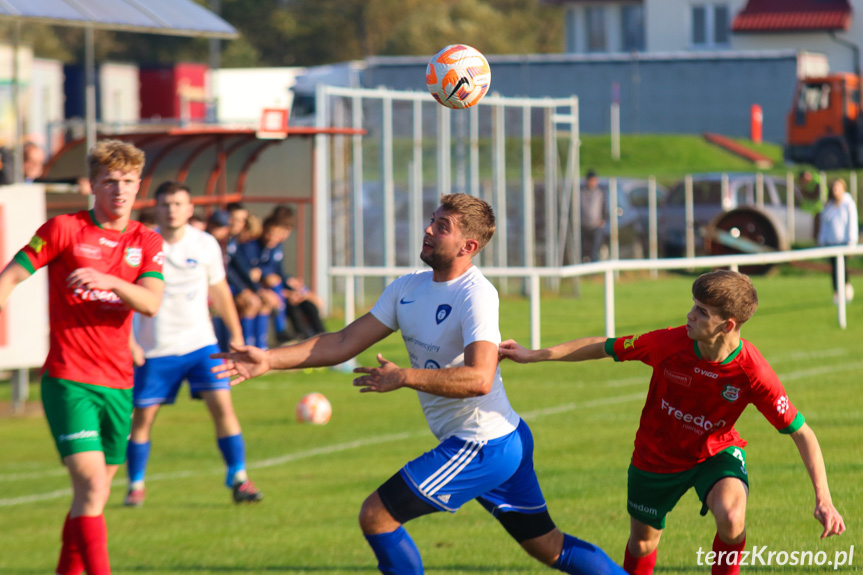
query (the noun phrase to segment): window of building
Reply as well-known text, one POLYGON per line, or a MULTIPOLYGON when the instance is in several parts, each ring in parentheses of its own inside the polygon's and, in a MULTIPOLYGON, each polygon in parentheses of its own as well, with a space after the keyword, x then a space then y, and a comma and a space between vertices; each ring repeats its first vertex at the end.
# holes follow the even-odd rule
POLYGON ((645 51, 645 24, 644 9, 642 5, 626 5, 621 7, 621 26, 622 50, 626 52, 639 51, 645 51))
POLYGON ((587 48, 587 52, 603 52, 608 51, 605 17, 605 9, 602 7, 587 7, 585 10, 585 17, 587 48))
POLYGON ((730 10, 728 4, 717 3, 713 4, 695 4, 691 6, 692 42, 693 47, 700 48, 727 47, 730 42, 730 10))

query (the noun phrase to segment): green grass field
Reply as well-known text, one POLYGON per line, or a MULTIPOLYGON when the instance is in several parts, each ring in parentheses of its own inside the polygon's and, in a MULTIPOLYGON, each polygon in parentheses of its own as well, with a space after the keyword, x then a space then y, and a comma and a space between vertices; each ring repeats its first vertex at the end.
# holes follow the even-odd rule
MULTIPOLYGON (((352 375, 327 369, 308 373, 279 373, 241 384, 233 394, 246 436, 250 475, 267 496, 259 506, 235 507, 223 485, 224 473, 204 406, 184 398, 161 414, 155 428, 146 504, 140 509, 123 509, 124 471, 120 471, 106 514, 114 574, 181 574, 338 573, 375 572, 375 559, 358 529, 356 517, 362 500, 406 461, 435 445, 413 392, 403 390, 386 395, 358 394, 351 385, 352 375), (292 412, 299 397, 314 390, 329 396, 335 413, 327 426, 299 425, 292 412)), ((863 564, 863 426, 863 397, 861 393, 863 300, 850 303, 848 330, 839 330, 827 275, 780 276, 755 278, 762 304, 743 332, 773 364, 793 401, 818 435, 825 455, 834 500, 849 527, 845 535, 820 542, 820 525, 811 517, 814 501, 811 485, 791 439, 777 433, 753 407, 746 411, 736 427, 747 440, 752 490, 749 503, 747 544, 775 551, 824 551, 828 560, 855 545, 854 565, 839 572, 860 572, 863 564)), ((503 365, 503 378, 512 403, 531 425, 537 441, 536 465, 552 516, 563 530, 598 544, 620 563, 629 528, 625 505, 626 471, 650 372, 643 364, 615 364, 606 360, 582 364, 503 365)), ((59 548, 60 527, 70 501, 67 476, 58 461, 43 417, 0 418, 0 575, 52 573, 59 548)), ((454 516, 434 514, 408 524, 429 573, 551 573, 528 557, 479 505, 470 503, 454 516)), ((657 281, 634 279, 617 284, 617 336, 682 323, 689 308, 691 276, 671 275, 657 281)), ((698 548, 709 550, 715 530, 711 518, 699 518, 696 496, 690 491, 671 515, 659 551, 658 573, 708 573, 710 568, 696 566, 698 548)), ((580 298, 545 298, 542 303, 543 345, 603 332, 602 283, 583 280, 580 298)), ((528 301, 506 297, 502 302, 502 336, 528 341, 528 301)), ((371 365, 377 352, 404 366, 407 357, 396 335, 360 356, 361 364, 371 365)), ((765 573, 820 573, 833 570, 830 566, 803 568, 772 565, 744 570, 765 573)))

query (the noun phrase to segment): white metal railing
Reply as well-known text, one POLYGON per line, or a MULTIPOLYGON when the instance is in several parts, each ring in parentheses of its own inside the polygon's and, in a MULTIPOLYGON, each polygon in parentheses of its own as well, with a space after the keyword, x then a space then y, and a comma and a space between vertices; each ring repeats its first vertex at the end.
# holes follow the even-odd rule
MULTIPOLYGON (((500 278, 524 278, 529 280, 531 347, 535 349, 540 347, 540 278, 564 278, 603 274, 605 278, 605 335, 613 338, 615 334, 614 296, 615 272, 641 270, 669 270, 730 267, 735 270, 741 266, 770 264, 837 257, 837 272, 840 286, 844 285, 846 272, 842 256, 863 255, 863 246, 838 246, 765 253, 641 260, 608 260, 599 262, 559 267, 485 267, 481 269, 485 276, 500 278)), ((355 278, 372 277, 395 277, 413 272, 417 268, 403 267, 332 267, 329 271, 331 277, 342 277, 346 279, 345 320, 346 325, 356 319, 355 278)), ((847 303, 844 289, 838 289, 838 324, 843 329, 847 328, 846 307, 847 303)))

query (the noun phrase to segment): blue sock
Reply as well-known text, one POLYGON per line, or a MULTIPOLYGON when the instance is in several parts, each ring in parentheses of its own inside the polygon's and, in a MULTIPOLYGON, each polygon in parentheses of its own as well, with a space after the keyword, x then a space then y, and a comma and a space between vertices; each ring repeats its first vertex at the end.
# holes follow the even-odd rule
POLYGON ((378 560, 378 569, 385 575, 422 575, 424 571, 421 558, 417 547, 402 525, 393 532, 365 536, 374 553, 378 560))
POLYGON ((151 442, 137 443, 130 440, 127 447, 127 466, 129 482, 132 483, 144 480, 145 475, 151 448, 151 442))
POLYGON ((558 559, 552 567, 565 573, 577 575, 626 575, 625 571, 610 559, 604 551, 592 544, 564 533, 564 541, 562 550, 558 559))
POLYGON ((256 318, 242 317, 240 321, 245 344, 254 346, 256 342, 256 318))
POLYGON ((274 326, 277 333, 282 333, 286 332, 288 326, 286 313, 284 308, 279 308, 274 311, 274 326))
POLYGON ((217 338, 218 344, 220 351, 225 352, 229 351, 230 334, 224 321, 221 317, 213 317, 212 320, 215 334, 217 338))
POLYGON ((260 314, 255 319, 255 336, 256 340, 255 345, 262 349, 268 349, 269 331, 269 322, 270 314, 260 314))
POLYGON ((234 476, 241 471, 245 471, 245 444, 242 434, 237 434, 229 437, 218 438, 217 443, 227 467, 226 485, 232 488, 234 476))

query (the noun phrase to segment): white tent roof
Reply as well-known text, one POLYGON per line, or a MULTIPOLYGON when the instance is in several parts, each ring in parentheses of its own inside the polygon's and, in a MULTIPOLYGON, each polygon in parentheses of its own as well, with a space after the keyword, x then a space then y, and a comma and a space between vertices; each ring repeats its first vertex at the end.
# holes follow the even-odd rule
POLYGON ((0 0, 0 17, 58 25, 89 27, 99 29, 214 38, 234 38, 238 36, 236 29, 214 13, 190 0, 0 0))

